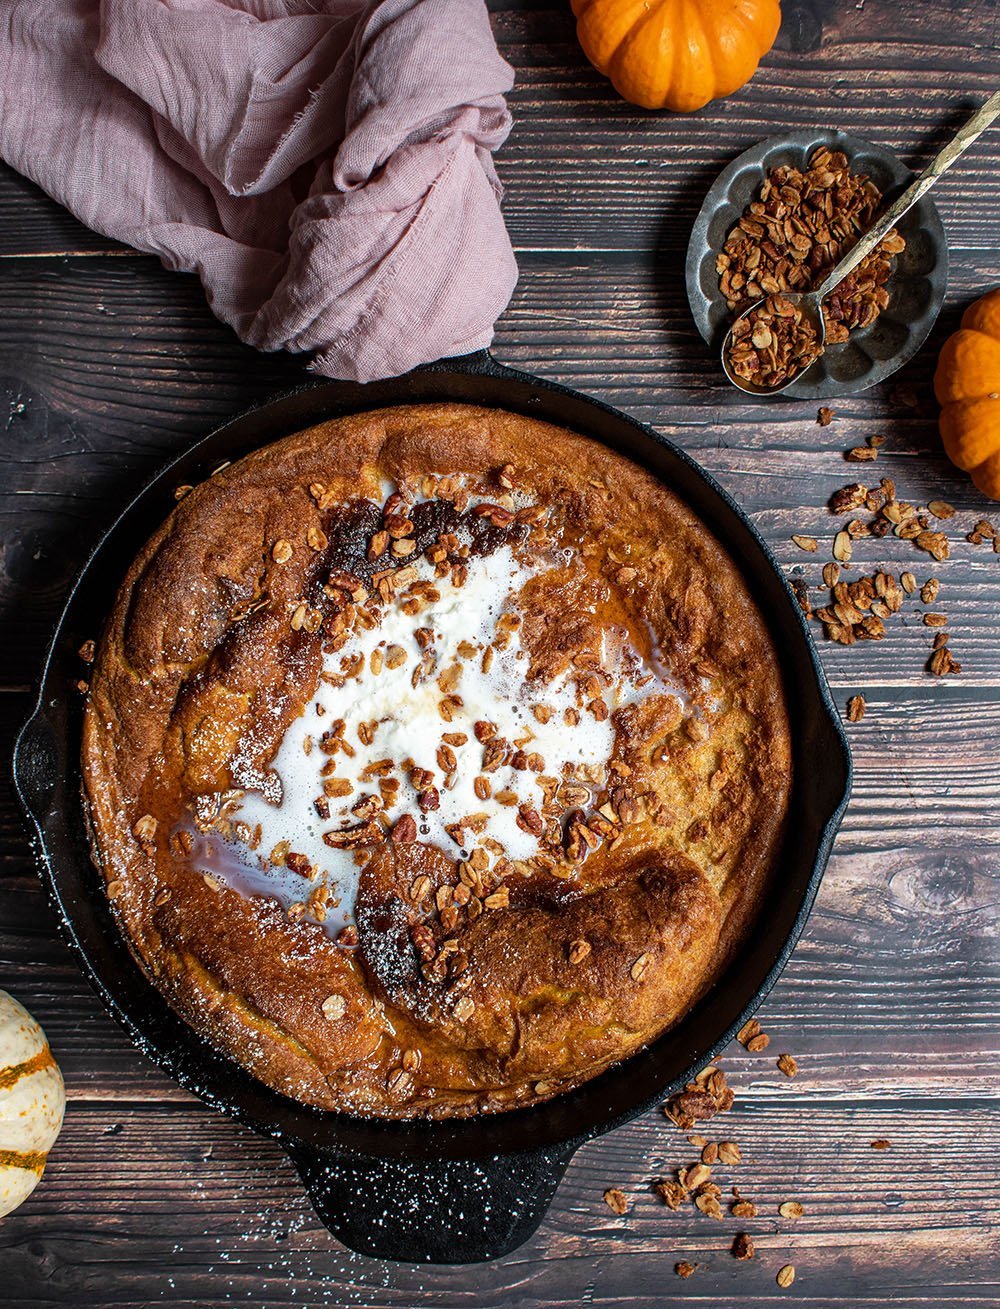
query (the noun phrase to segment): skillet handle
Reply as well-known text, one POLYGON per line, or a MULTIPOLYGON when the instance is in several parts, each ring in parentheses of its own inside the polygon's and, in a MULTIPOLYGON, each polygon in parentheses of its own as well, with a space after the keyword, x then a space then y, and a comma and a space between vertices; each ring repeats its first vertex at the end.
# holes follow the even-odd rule
POLYGON ((525 378, 524 374, 499 362, 487 347, 464 355, 445 357, 435 362, 421 367, 419 371, 458 371, 476 376, 505 377, 525 378))
POLYGON ((398 1261, 446 1264, 475 1263, 495 1259, 519 1247, 539 1227, 576 1146, 522 1154, 497 1156, 479 1161, 383 1159, 330 1154, 296 1146, 285 1147, 299 1173, 321 1221, 346 1247, 363 1254, 398 1261))

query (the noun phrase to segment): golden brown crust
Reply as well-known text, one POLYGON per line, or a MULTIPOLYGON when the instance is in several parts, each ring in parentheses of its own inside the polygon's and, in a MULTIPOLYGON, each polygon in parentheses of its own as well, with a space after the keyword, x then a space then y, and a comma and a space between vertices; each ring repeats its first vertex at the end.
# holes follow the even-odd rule
MULTIPOLYGON (((455 404, 377 411, 324 424, 256 452, 214 476, 182 500, 130 568, 100 643, 85 717, 82 768, 95 852, 123 929, 139 961, 189 1023, 270 1085, 317 1106, 384 1115, 455 1115, 508 1108, 563 1090, 630 1053, 680 1017, 708 985, 745 929, 776 856, 791 776, 788 724, 777 659, 765 625, 733 562, 690 510, 648 473, 593 441, 517 415, 455 404), (382 502, 384 481, 405 485, 431 471, 463 475, 471 489, 496 491, 497 468, 512 465, 519 490, 549 508, 577 552, 565 569, 542 572, 527 586, 523 640, 535 675, 544 681, 598 646, 604 625, 625 625, 645 656, 656 643, 696 712, 683 711, 677 697, 653 694, 617 715, 615 755, 642 810, 614 841, 592 851, 569 879, 538 874, 517 883, 509 903, 470 922, 461 948, 472 964, 443 991, 421 975, 411 944, 413 927, 434 920, 405 900, 415 877, 426 874, 434 887, 456 881, 456 861, 429 846, 385 847, 362 870, 358 906, 359 948, 344 949, 311 920, 292 921, 273 900, 246 897, 192 869, 168 839, 192 798, 260 780, 288 727, 315 689, 323 657, 323 633, 292 629, 288 617, 305 599, 319 606, 323 541, 346 503, 382 502), (290 559, 275 562, 275 542, 290 543, 290 559), (570 963, 571 946, 586 941, 585 958, 570 963), (473 1007, 454 1017, 463 995, 473 1007)), ((363 557, 366 541, 360 520, 341 534, 363 557)))
POLYGON ((614 879, 579 895, 562 883, 549 887, 514 884, 510 911, 481 914, 462 937, 462 951, 472 965, 461 974, 458 994, 474 1004, 469 1019, 456 1018, 456 993, 423 978, 406 929, 406 890, 418 872, 432 875, 432 889, 448 883, 452 861, 444 854, 388 845, 363 873, 358 909, 358 926, 371 990, 433 1040, 441 1038, 464 1055, 477 1088, 498 1090, 517 1081, 570 1079, 608 1064, 608 1030, 615 1030, 614 1053, 620 1058, 661 1030, 664 1014, 680 1014, 691 1004, 714 959, 720 912, 718 898, 699 869, 676 850, 618 862, 614 879), (566 945, 585 942, 587 952, 577 959, 566 945))

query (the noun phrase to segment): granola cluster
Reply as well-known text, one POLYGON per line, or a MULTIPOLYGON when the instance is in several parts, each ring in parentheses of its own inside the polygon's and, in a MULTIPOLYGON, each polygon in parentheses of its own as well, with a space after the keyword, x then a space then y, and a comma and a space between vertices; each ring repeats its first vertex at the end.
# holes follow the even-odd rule
MULTIPOLYGON (((665 1117, 686 1135, 687 1143, 698 1151, 698 1158, 675 1169, 672 1175, 652 1180, 652 1191, 666 1209, 676 1212, 689 1203, 703 1216, 723 1223, 728 1215, 741 1221, 764 1218, 766 1211, 734 1184, 726 1196, 716 1170, 736 1168, 745 1163, 742 1148, 732 1139, 712 1140, 694 1129, 697 1124, 733 1108, 735 1094, 719 1061, 705 1068, 662 1106, 665 1117)), ((764 1052, 771 1040, 755 1017, 742 1026, 736 1039, 751 1054, 764 1052)), ((759 1254, 753 1238, 747 1231, 737 1231, 729 1244, 729 1255, 742 1262, 753 1261, 759 1254)), ((603 1201, 615 1216, 627 1217, 631 1207, 628 1195, 621 1187, 610 1187, 603 1192, 603 1201)), ((803 1203, 790 1198, 775 1205, 779 1218, 795 1223, 807 1214, 803 1203)), ((790 1053, 781 1053, 775 1065, 789 1079, 799 1073, 798 1062, 790 1053)), ((795 1280, 794 1265, 782 1265, 775 1274, 776 1283, 784 1290, 795 1280)), ((694 1275, 700 1265, 682 1259, 673 1266, 677 1276, 685 1279, 694 1275)), ((872 1142, 873 1148, 890 1145, 886 1142, 872 1142)))
MULTIPOLYGON (((812 291, 873 222, 881 208, 882 193, 868 176, 851 172, 846 155, 823 147, 812 153, 805 171, 786 165, 768 171, 757 198, 748 205, 717 257, 716 267, 728 308, 738 315, 756 301, 765 300, 758 313, 737 323, 738 338, 729 356, 735 374, 758 386, 775 387, 799 374, 823 352, 810 325, 797 319, 783 293, 812 291)), ((825 299, 823 309, 827 346, 845 343, 853 329, 870 327, 889 303, 888 283, 895 257, 905 250, 905 239, 894 229, 825 299)))
POLYGON ((733 327, 729 348, 728 358, 731 371, 752 385, 771 389, 781 385, 807 368, 821 356, 823 349, 812 323, 799 307, 785 297, 771 294, 745 317, 739 318, 733 327))
MULTIPOLYGON (((797 578, 793 583, 802 610, 823 624, 825 637, 843 645, 882 640, 887 636, 887 621, 902 613, 907 596, 916 596, 925 607, 935 604, 941 581, 933 575, 920 582, 912 570, 879 569, 852 578, 846 574, 853 562, 855 545, 866 538, 882 539, 891 536, 907 541, 939 563, 949 559, 951 547, 945 526, 955 515, 955 507, 941 499, 930 499, 924 507, 899 498, 895 479, 883 475, 877 485, 864 482, 847 483, 833 492, 827 505, 831 514, 848 520, 834 532, 831 549, 833 558, 822 567, 822 582, 828 593, 824 604, 814 605, 807 583, 797 578)), ((938 677, 959 674, 963 668, 950 649, 946 614, 928 608, 921 616, 922 625, 935 631, 926 670, 938 677)), ((884 444, 883 436, 871 436, 865 444, 845 451, 845 461, 852 463, 874 463, 884 444)), ((991 524, 980 519, 966 538, 974 544, 992 538, 991 524)), ((820 544, 815 536, 793 534, 791 540, 806 553, 816 553, 820 544)), ((855 697, 848 712, 850 721, 859 721, 865 712, 863 698, 855 697)), ((833 411, 821 410, 817 420, 824 427, 833 419, 833 411)))
MULTIPOLYGON (((720 287, 730 310, 738 312, 765 296, 813 290, 873 222, 882 205, 882 193, 869 177, 851 171, 845 154, 822 147, 812 154, 804 171, 785 165, 769 171, 755 200, 747 207, 717 258, 720 287)), ((852 329, 870 326, 888 304, 887 286, 894 257, 905 251, 905 240, 894 229, 830 295, 824 305, 827 344, 845 343, 852 329)))

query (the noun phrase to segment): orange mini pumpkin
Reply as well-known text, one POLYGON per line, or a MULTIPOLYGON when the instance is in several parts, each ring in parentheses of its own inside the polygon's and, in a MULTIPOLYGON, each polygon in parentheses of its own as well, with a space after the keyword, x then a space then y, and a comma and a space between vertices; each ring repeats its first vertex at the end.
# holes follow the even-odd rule
POLYGON ((779 0, 572 0, 580 44, 591 63, 609 78, 617 91, 628 101, 646 108, 689 112, 703 107, 709 100, 728 95, 746 83, 775 41, 781 20, 779 0))
POLYGON ((939 356, 934 382, 936 398, 942 407, 939 424, 945 451, 954 464, 970 473, 973 483, 989 497, 1000 500, 1000 287, 981 298, 966 310, 959 330, 946 341, 939 356))

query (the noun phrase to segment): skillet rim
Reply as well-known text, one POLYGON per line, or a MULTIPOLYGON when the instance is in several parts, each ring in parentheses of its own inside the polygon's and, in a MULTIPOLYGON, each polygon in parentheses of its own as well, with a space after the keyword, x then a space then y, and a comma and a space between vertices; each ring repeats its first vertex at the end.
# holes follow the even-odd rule
MULTIPOLYGON (((398 378, 367 384, 307 380, 235 415, 171 459, 142 486, 103 533, 70 587, 43 663, 37 701, 15 744, 14 777, 18 796, 31 821, 46 893, 75 957, 107 1009, 138 1048, 187 1090, 258 1132, 276 1138, 288 1149, 377 1157, 387 1154, 417 1160, 478 1160, 547 1150, 568 1157, 582 1142, 615 1129, 660 1102, 725 1046, 773 988, 799 939, 816 897, 832 844, 850 796, 852 765, 846 736, 804 617, 770 549, 736 501, 685 451, 650 427, 607 403, 556 383, 498 364, 487 351, 429 365, 398 378), (108 981, 101 966, 93 962, 59 877, 83 884, 89 871, 59 874, 53 867, 45 818, 38 815, 31 791, 32 752, 58 746, 44 742, 48 701, 72 711, 68 696, 49 687, 67 624, 101 556, 147 502, 173 483, 177 469, 193 463, 246 426, 283 412, 292 402, 324 394, 365 395, 424 383, 442 395, 372 399, 368 404, 337 406, 336 415, 406 403, 477 403, 466 396, 442 394, 485 378, 528 393, 509 402, 479 401, 563 425, 602 442, 649 468, 623 435, 621 445, 576 420, 537 411, 538 391, 553 403, 595 414, 669 460, 676 460, 709 501, 716 500, 758 551, 761 561, 737 560, 754 592, 757 564, 786 597, 784 624, 797 631, 800 646, 795 661, 804 667, 831 758, 825 781, 827 798, 818 832, 809 845, 811 865, 787 928, 763 973, 750 989, 736 969, 745 963, 743 949, 687 1017, 648 1046, 575 1089, 546 1102, 479 1118, 401 1121, 367 1118, 315 1109, 272 1090, 208 1044, 174 1012, 133 960, 132 967, 152 1001, 167 1013, 137 1016, 137 1003, 120 975, 108 981), (682 1071, 650 1076, 649 1068, 721 992, 724 982, 743 990, 743 998, 716 1036, 692 1045, 682 1071), (646 1065, 641 1094, 628 1094, 638 1064, 646 1065), (228 1093, 213 1083, 228 1080, 228 1093), (574 1114, 586 1102, 586 1115, 574 1114)), ((717 523, 693 505, 708 527, 731 549, 717 523)), ((793 749, 796 777, 802 768, 798 738, 793 749)), ((121 950, 131 959, 119 928, 113 927, 121 950)), ((61 771, 72 770, 75 760, 70 752, 61 771)), ((241 455, 263 441, 243 442, 241 455)), ((780 657, 790 665, 791 654, 779 648, 780 657)))

